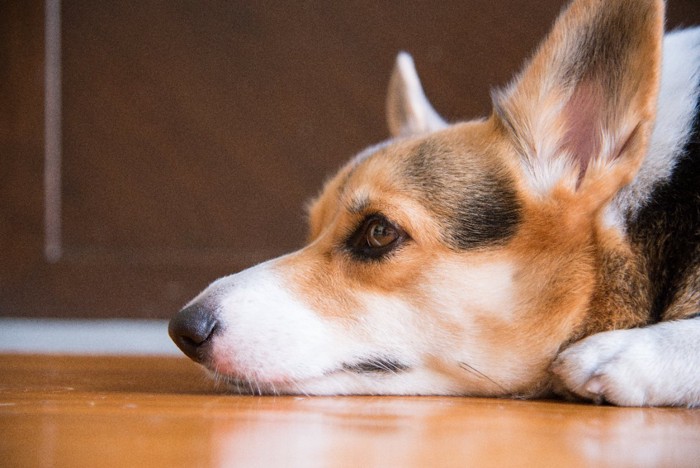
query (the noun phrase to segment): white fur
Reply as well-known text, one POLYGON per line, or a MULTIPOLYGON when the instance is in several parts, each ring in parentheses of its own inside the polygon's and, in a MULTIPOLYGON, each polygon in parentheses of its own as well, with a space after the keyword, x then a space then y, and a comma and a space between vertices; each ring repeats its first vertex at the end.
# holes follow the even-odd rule
POLYGON ((625 215, 629 214, 634 215, 647 199, 656 185, 670 177, 676 161, 690 134, 697 107, 700 77, 700 27, 668 33, 664 38, 661 80, 655 126, 651 138, 647 155, 638 173, 632 183, 620 191, 605 214, 605 221, 610 226, 622 227, 625 215))
POLYGON ((611 331, 591 336, 575 344, 560 354, 552 369, 569 390, 582 397, 597 401, 605 401, 625 406, 644 406, 681 405, 692 406, 700 404, 700 326, 700 319, 666 322, 643 328, 611 331))
POLYGON ((507 321, 513 318, 514 308, 517 302, 514 280, 514 267, 511 262, 501 261, 486 261, 473 265, 466 266, 463 262, 448 261, 437 262, 432 268, 432 275, 436 280, 429 285, 433 290, 427 292, 431 298, 440 299, 441 313, 451 317, 458 313, 462 322, 466 319, 477 317, 485 317, 507 321))
MULTIPOLYGON (((577 178, 577 170, 568 157, 546 157, 541 159, 537 158, 533 160, 523 160, 523 167, 528 175, 525 179, 533 193, 543 198, 547 197, 556 186, 564 186, 573 191, 575 189, 577 178)), ((552 153, 553 149, 537 148, 544 153, 552 153)))
POLYGON ((275 384, 312 377, 333 369, 338 357, 336 351, 342 348, 342 335, 338 334, 331 323, 323 321, 305 305, 300 302, 283 286, 274 268, 275 261, 270 261, 240 273, 223 278, 212 284, 203 294, 207 301, 216 303, 217 316, 221 329, 212 342, 212 370, 222 374, 233 375, 238 378, 275 384))
POLYGON ((390 295, 370 293, 363 293, 360 297, 360 307, 354 313, 354 322, 346 325, 345 333, 352 338, 352 346, 345 350, 345 362, 351 364, 370 357, 384 357, 411 367, 410 371, 383 373, 370 372, 366 373, 340 372, 312 381, 302 383, 303 392, 311 394, 438 394, 457 394, 461 387, 449 376, 437 372, 424 362, 424 357, 430 355, 436 343, 428 338, 431 334, 425 331, 433 326, 417 306, 390 295))

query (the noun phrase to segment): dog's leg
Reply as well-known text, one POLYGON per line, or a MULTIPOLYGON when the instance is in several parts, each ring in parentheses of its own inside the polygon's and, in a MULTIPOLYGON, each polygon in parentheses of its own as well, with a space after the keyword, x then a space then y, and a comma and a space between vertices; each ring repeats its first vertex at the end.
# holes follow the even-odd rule
POLYGON ((610 331, 594 335, 574 344, 561 353, 552 366, 557 389, 561 393, 569 391, 581 397, 598 402, 605 401, 623 406, 700 406, 700 316, 695 318, 670 322, 664 322, 644 328, 610 331))

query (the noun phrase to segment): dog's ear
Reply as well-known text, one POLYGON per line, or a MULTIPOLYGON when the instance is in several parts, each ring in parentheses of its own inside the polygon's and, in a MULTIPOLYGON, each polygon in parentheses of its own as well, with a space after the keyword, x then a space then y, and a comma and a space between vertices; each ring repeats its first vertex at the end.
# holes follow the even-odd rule
POLYGON ((632 179, 642 162, 653 125, 660 74, 661 50, 663 35, 663 0, 576 0, 562 13, 551 32, 522 72, 508 88, 494 94, 494 117, 510 136, 520 154, 525 178, 532 189, 543 195, 557 187, 592 197, 591 203, 601 206, 632 179))
POLYGON ((390 131, 393 136, 406 136, 423 134, 443 128, 447 125, 434 109, 426 97, 416 71, 412 57, 403 51, 397 56, 394 69, 390 80, 386 105, 387 109, 387 120, 390 131))

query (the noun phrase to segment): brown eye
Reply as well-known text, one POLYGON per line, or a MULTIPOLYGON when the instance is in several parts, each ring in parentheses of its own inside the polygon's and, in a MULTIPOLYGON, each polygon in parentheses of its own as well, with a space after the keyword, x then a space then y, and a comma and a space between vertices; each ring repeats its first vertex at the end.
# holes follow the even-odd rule
POLYGON ((399 237, 397 231, 391 226, 386 224, 381 220, 378 219, 371 222, 368 226, 366 232, 366 240, 368 247, 375 248, 385 247, 389 245, 399 237))
POLYGON ((380 215, 373 215, 366 218, 348 240, 347 245, 350 251, 358 258, 364 260, 368 260, 379 259, 387 254, 403 243, 407 236, 403 230, 389 221, 384 217, 380 215))

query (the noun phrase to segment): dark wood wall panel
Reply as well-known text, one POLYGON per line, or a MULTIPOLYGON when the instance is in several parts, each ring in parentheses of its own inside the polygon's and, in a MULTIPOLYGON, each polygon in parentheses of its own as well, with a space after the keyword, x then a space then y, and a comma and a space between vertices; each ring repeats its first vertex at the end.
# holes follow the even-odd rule
MULTIPOLYGON (((0 315, 168 317, 209 281, 300 246, 305 238, 304 203, 319 190, 324 179, 354 153, 387 137, 384 115, 385 89, 396 52, 406 50, 413 54, 427 92, 437 109, 451 121, 488 114, 490 87, 506 84, 548 29, 563 4, 562 0, 483 0, 432 2, 339 2, 145 1, 139 2, 65 1, 60 5, 61 85, 60 184, 56 201, 60 231, 58 256, 46 259, 44 153, 44 3, 30 0, 0 2, 0 143, 2 147, 0 198, 0 232, 5 259, 0 264, 0 315)), ((700 23, 700 5, 694 0, 671 0, 668 23, 672 25, 700 23)))
POLYGON ((43 38, 44 18, 42 1, 29 0, 22 2, 0 2, 0 314, 9 315, 15 309, 17 314, 24 314, 27 309, 21 306, 9 307, 14 303, 10 298, 23 290, 28 280, 44 264, 43 255, 43 72, 44 55, 43 38))

